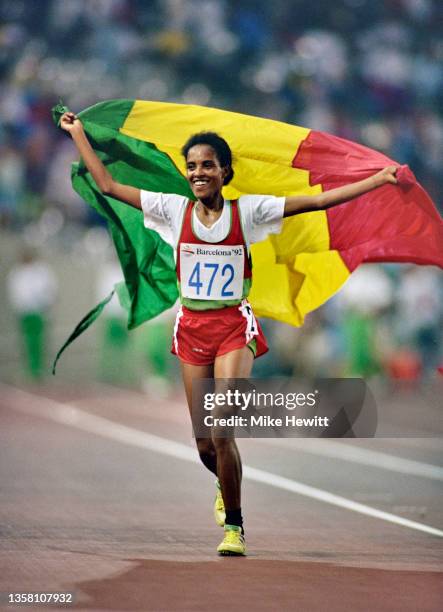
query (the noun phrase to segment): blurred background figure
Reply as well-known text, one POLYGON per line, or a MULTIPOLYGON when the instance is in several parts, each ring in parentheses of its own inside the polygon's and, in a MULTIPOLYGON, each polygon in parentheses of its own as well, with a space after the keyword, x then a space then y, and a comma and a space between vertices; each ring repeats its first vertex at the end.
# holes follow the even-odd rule
POLYGON ((440 352, 443 317, 442 309, 443 297, 441 273, 434 267, 420 268, 413 266, 408 266, 401 277, 397 292, 397 296, 399 307, 399 319, 397 325, 397 335, 401 347, 409 347, 409 359, 414 357, 420 372, 427 376, 435 371, 441 358, 440 352))
MULTIPOLYGON (((117 294, 115 293, 104 309, 98 324, 101 328, 101 339, 99 351, 99 379, 105 382, 123 385, 133 382, 131 361, 131 355, 129 349, 129 333, 127 327, 127 313, 120 304, 117 294)), ((97 271, 97 301, 103 300, 112 290, 116 284, 123 281, 123 275, 118 261, 113 257, 108 256, 108 260, 100 264, 97 271)))
POLYGON ((51 311, 55 301, 57 290, 57 282, 51 267, 37 256, 36 252, 28 248, 22 251, 20 260, 10 271, 7 278, 7 291, 10 304, 14 312, 19 328, 22 347, 23 360, 22 365, 24 373, 33 380, 39 380, 49 372, 48 356, 48 325, 51 319, 51 311))
POLYGON ((177 306, 164 312, 154 319, 145 324, 143 330, 143 346, 141 349, 144 360, 144 368, 146 373, 142 382, 142 387, 145 393, 152 397, 165 397, 169 396, 173 389, 178 378, 178 365, 175 360, 170 351, 176 314, 178 308, 177 306))
MULTIPOLYGON (((120 303, 116 292, 104 309, 97 323, 100 330, 100 337, 98 355, 99 365, 98 376, 101 381, 118 385, 128 386, 141 384, 144 391, 153 397, 167 397, 174 384, 175 373, 174 359, 170 353, 171 338, 177 309, 173 308, 161 314, 138 329, 138 333, 130 332, 127 327, 127 313, 120 303)), ((123 281, 122 271, 113 251, 107 248, 104 261, 98 264, 96 300, 101 301, 111 292, 115 285, 123 281)))
POLYGON ((356 270, 342 289, 339 295, 340 303, 342 307, 342 323, 345 359, 345 375, 368 378, 382 372, 385 356, 392 350, 393 338, 383 316, 392 305, 393 297, 393 289, 389 278, 381 267, 376 265, 365 265, 356 270))

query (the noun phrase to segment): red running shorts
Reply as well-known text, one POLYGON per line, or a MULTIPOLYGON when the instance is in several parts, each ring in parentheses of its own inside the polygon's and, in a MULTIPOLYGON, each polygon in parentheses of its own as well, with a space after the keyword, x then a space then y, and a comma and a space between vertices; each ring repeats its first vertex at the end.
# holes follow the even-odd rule
POLYGON ((267 343, 261 328, 254 315, 248 300, 243 300, 240 305, 213 310, 201 311, 194 311, 182 306, 177 314, 171 352, 176 355, 181 361, 194 365, 209 365, 214 363, 216 357, 248 345, 256 358, 268 352, 267 343))

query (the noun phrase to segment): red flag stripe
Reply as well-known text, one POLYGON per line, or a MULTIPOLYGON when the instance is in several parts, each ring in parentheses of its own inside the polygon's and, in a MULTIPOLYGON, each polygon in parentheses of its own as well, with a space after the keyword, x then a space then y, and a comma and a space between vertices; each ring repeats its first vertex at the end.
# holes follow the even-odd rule
MULTIPOLYGON (((386 185, 346 204, 329 209, 327 213, 330 238, 330 248, 338 250, 351 273, 362 262, 411 262, 419 264, 434 264, 443 267, 443 222, 430 197, 418 183, 408 167, 402 166, 398 172, 398 186, 386 185)), ((366 177, 394 162, 384 155, 361 145, 324 133, 311 131, 308 137, 301 145, 292 163, 293 167, 309 170, 311 185, 321 184, 325 191, 366 177)))

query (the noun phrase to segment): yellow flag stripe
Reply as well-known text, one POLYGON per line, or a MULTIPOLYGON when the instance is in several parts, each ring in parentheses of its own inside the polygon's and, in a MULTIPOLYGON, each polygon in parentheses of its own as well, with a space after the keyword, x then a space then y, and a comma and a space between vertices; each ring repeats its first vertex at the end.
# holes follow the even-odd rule
POLYGON ((202 131, 216 131, 228 141, 232 149, 238 152, 240 157, 247 156, 260 160, 290 165, 299 145, 310 133, 309 129, 290 125, 277 121, 216 109, 191 105, 142 101, 136 101, 120 130, 124 133, 151 142, 161 141, 165 146, 174 147, 179 150, 190 135, 202 131), (269 148, 263 147, 263 138, 269 138, 269 148))
POLYGON ((154 143, 172 158, 175 164, 181 172, 185 173, 185 162, 180 152, 183 145, 191 135, 201 131, 215 131, 227 140, 233 152, 235 175, 231 185, 227 186, 224 191, 224 196, 229 199, 248 193, 272 194, 278 196, 321 192, 321 186, 310 187, 309 182, 309 172, 292 168, 292 161, 302 141, 306 139, 310 130, 271 120, 203 107, 164 103, 136 101, 120 131, 129 136, 154 143))
MULTIPOLYGON (((308 137, 310 130, 276 121, 204 107, 156 102, 136 101, 120 130, 125 135, 152 143, 171 157, 180 172, 185 173, 185 164, 180 150, 190 136, 201 131, 214 131, 226 139, 233 152, 235 176, 231 184, 225 187, 223 194, 226 199, 238 198, 241 194, 272 194, 278 196, 316 194, 322 191, 321 185, 310 186, 308 171, 292 168, 292 162, 300 144, 308 137)), ((282 233, 251 247, 254 275, 250 299, 257 315, 265 316, 296 325, 301 325, 305 315, 328 299, 348 277, 349 273, 338 252, 329 250, 330 243, 326 212, 321 211, 292 217, 284 220, 282 233)))

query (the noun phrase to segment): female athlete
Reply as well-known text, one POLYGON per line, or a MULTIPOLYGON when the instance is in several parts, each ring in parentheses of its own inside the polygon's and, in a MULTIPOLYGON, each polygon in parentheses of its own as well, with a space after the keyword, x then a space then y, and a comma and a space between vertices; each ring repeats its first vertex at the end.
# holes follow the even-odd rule
MULTIPOLYGON (((282 218, 306 212, 325 209, 353 199, 386 183, 396 184, 396 166, 390 166, 366 179, 312 196, 273 197, 266 195, 241 196, 237 201, 225 201, 221 190, 234 176, 231 150, 224 139, 212 132, 196 134, 189 139, 182 150, 186 163, 186 176, 196 201, 177 195, 150 192, 116 182, 94 152, 76 115, 67 111, 61 118, 61 127, 70 134, 78 150, 101 192, 143 211, 145 226, 160 232, 167 230, 172 233, 173 245, 177 251, 177 273, 181 305, 175 325, 172 352, 179 357, 189 409, 192 416, 192 381, 201 378, 229 379, 246 378, 250 375, 254 359, 268 351, 266 341, 247 300, 252 277, 249 253, 250 244, 265 239, 268 234, 280 232, 282 218)), ((221 555, 244 555, 246 550, 241 509, 241 489, 242 467, 239 452, 234 438, 212 436, 207 438, 195 438, 202 463, 217 476, 217 492, 214 510, 217 523, 224 526, 224 538, 217 550, 221 555)))

